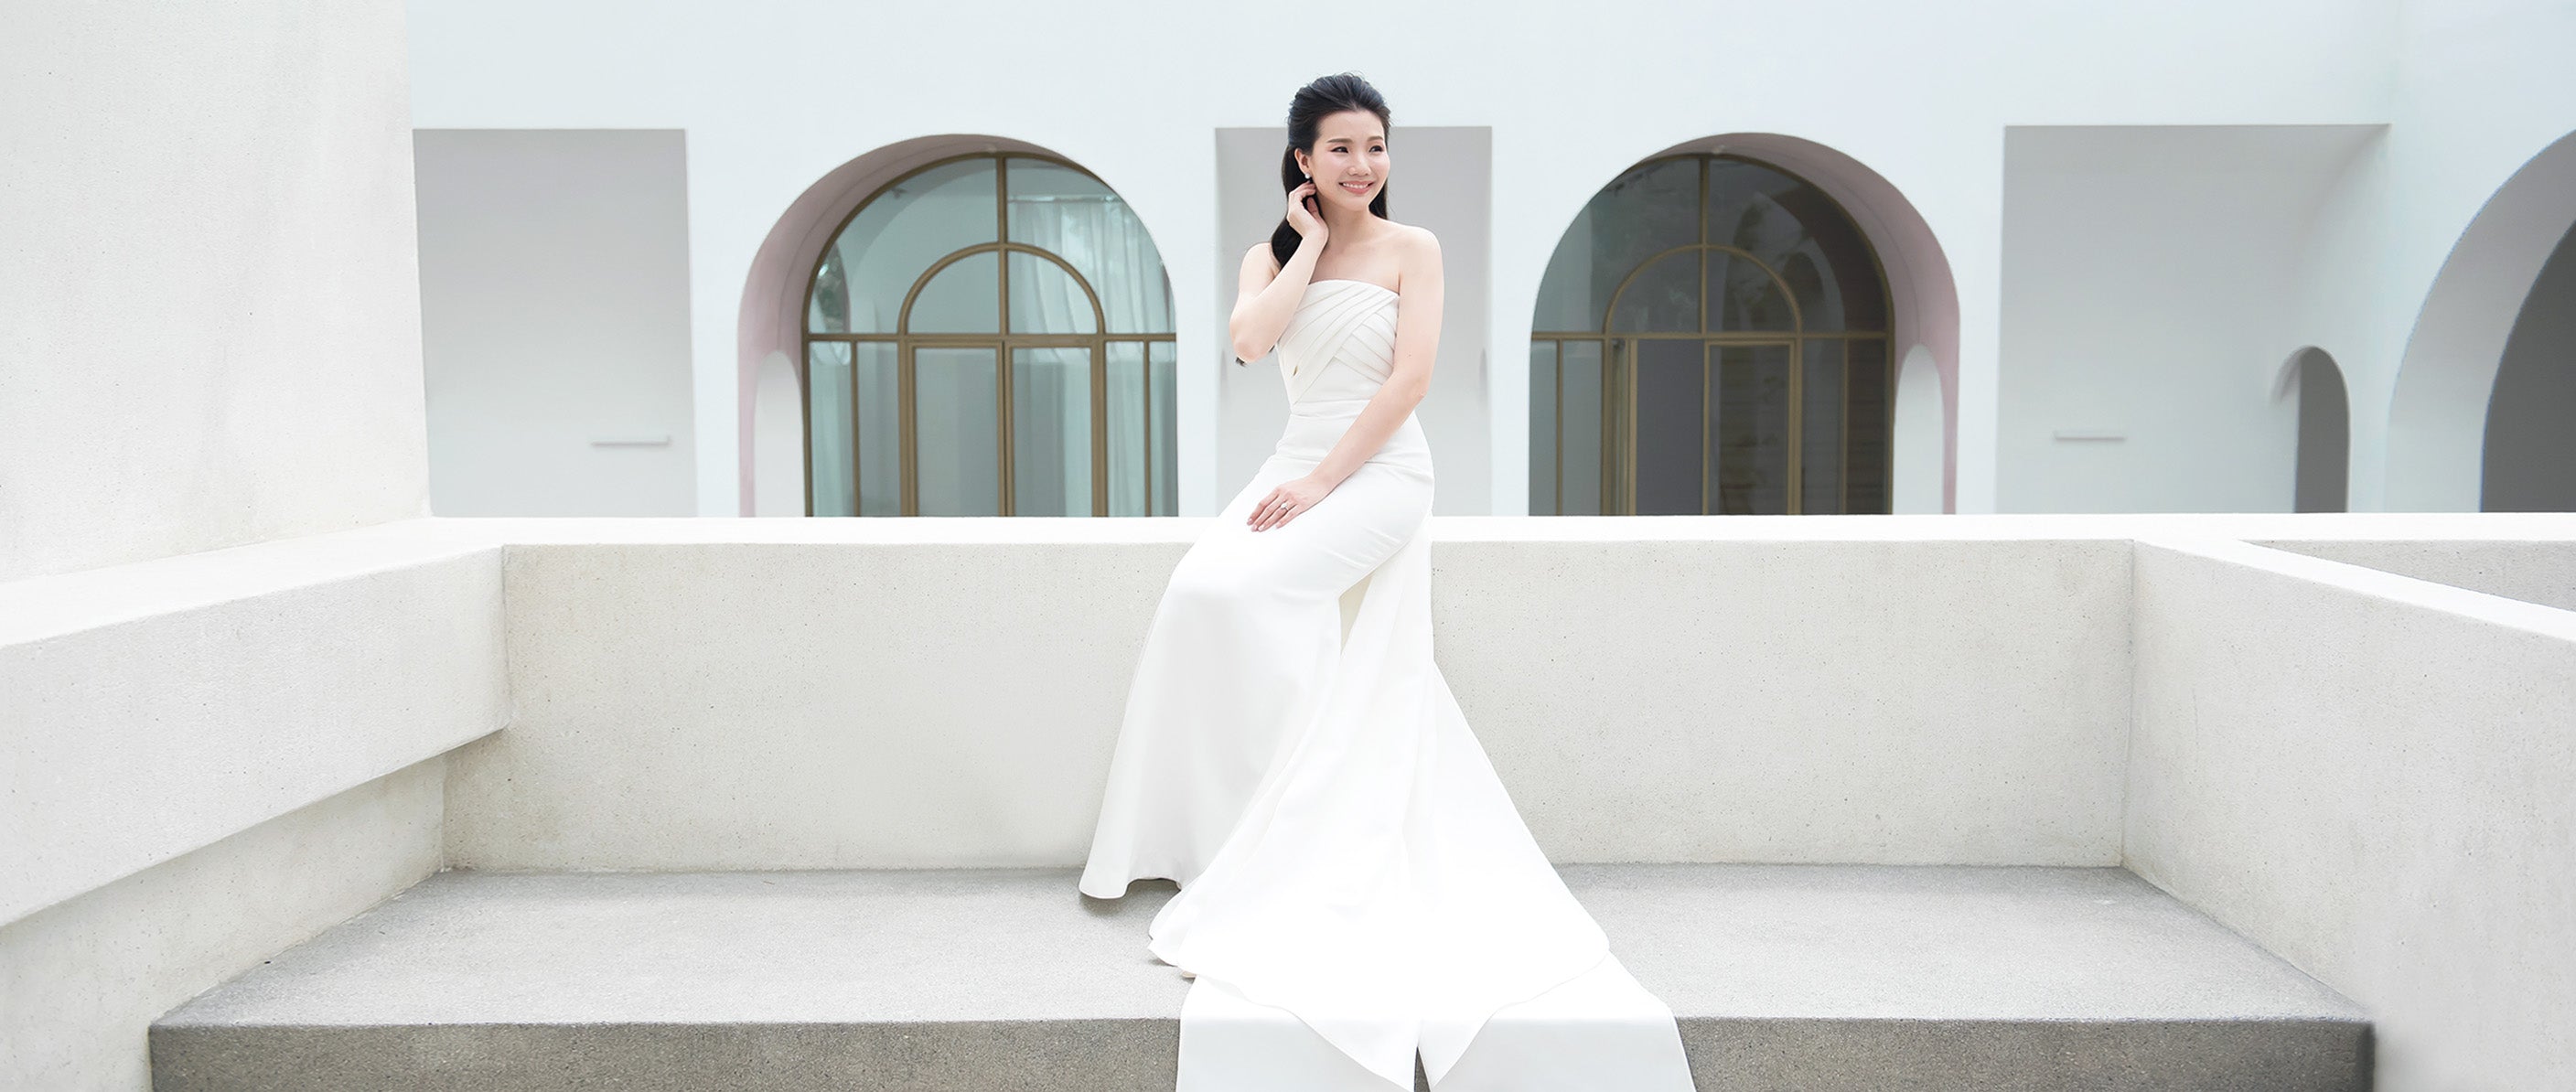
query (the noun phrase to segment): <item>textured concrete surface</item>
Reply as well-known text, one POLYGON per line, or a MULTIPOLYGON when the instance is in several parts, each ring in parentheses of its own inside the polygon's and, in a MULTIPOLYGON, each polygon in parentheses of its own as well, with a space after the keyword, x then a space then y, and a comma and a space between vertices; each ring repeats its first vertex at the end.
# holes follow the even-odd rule
POLYGON ((2576 1085, 2576 926, 2576 612, 2241 543, 2164 541, 2137 545, 2137 717, 2127 790, 2129 866, 2371 1007, 2380 1044, 2377 1077, 2394 1089, 2565 1089, 2576 1085))
POLYGON ((2576 514, 2566 514, 2568 538, 2558 540, 2510 541, 2427 540, 2423 541, 2340 540, 2268 541, 2257 544, 2565 610, 2576 610, 2576 514))
MULTIPOLYGON (((1170 887, 1149 881, 1121 901, 1081 899, 1068 869, 963 871, 626 874, 445 873, 167 1014, 151 1031, 159 1090, 355 1088, 802 1088, 835 1081, 882 1089, 1168 1089, 1185 980, 1144 951, 1144 928, 1170 887)), ((1675 1009, 1703 1092, 1731 1089, 2363 1088, 2367 1023, 2350 1002, 2119 868, 1593 865, 1565 869, 1631 971, 1675 1009)))
POLYGON ((273 819, 0 927, 0 1088, 16 1092, 142 1092, 152 1086, 146 1046, 147 1026, 169 1009, 413 885, 438 869, 444 760, 432 759, 273 819))
POLYGON ((385 0, 249 10, 120 0, 90 5, 10 4, 0 45, 0 185, 11 213, 0 224, 0 581, 397 520, 427 513, 419 288, 413 194, 407 5, 385 0), (189 270, 138 308, 138 270, 189 270))
MULTIPOLYGON (((1443 543, 1433 552, 1438 658, 1493 763, 1541 843, 1557 861, 1728 861, 2116 865, 2127 720, 2128 543, 2120 539, 1957 541, 1573 540, 1443 543)), ((1166 579, 1186 544, 887 542, 522 544, 506 548, 511 727, 458 753, 449 846, 456 866, 519 869, 672 869, 1076 866, 1086 851, 1135 659, 1166 579)))
POLYGON ((501 553, 354 533, 223 550, 0 585, 0 874, 2 924, 500 730, 508 715, 504 669, 501 553))
MULTIPOLYGON (((2129 539, 2148 534, 2294 537, 2307 541, 2576 542, 2576 517, 2500 513, 2455 515, 2318 514, 1905 517, 1434 518, 1437 655, 1487 750, 1541 842, 1558 861, 1730 861, 2117 865, 2128 716, 2129 539)), ((1084 850, 1134 658, 1165 577, 1201 526, 1199 519, 927 520, 425 520, 417 534, 507 544, 512 689, 521 713, 509 732, 459 753, 449 852, 460 867, 616 869, 1074 866, 1084 850), (621 756, 614 777, 596 769, 603 747, 621 756)))

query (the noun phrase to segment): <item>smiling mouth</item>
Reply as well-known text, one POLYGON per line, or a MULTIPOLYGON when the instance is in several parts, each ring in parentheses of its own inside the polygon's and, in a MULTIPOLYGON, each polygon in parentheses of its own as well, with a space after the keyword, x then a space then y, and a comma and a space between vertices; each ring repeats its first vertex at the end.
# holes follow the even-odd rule
POLYGON ((1349 183, 1347 182, 1342 184, 1343 188, 1356 192, 1363 192, 1372 186, 1374 183, 1349 183))

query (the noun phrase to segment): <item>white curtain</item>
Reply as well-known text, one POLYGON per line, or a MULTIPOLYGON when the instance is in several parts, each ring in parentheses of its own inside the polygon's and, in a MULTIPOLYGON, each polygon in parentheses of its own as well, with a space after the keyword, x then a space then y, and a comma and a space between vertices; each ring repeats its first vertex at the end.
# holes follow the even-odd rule
MULTIPOLYGON (((1114 194, 1098 193, 1014 196, 1010 240, 1052 252, 1080 271, 1100 298, 1106 333, 1165 332, 1171 329, 1160 257, 1137 217, 1114 194)), ((1023 493, 1035 511, 1087 514, 1090 510, 1088 367, 1106 367, 1082 349, 1025 352, 1017 362, 1024 373, 1014 393, 1023 471, 1045 475, 1050 487, 1034 491, 1029 473, 1022 473, 1023 493), (1029 458, 1043 450, 1045 462, 1029 458)), ((1092 331, 1092 304, 1080 286, 1050 261, 1021 255, 1011 269, 1011 312, 1015 333, 1071 333, 1092 331)), ((1143 452, 1113 429, 1109 450, 1113 513, 1142 512, 1143 452)), ((1141 416, 1141 368, 1130 383, 1115 371, 1108 386, 1113 424, 1141 416)), ((1140 345, 1131 359, 1144 359, 1140 345)))

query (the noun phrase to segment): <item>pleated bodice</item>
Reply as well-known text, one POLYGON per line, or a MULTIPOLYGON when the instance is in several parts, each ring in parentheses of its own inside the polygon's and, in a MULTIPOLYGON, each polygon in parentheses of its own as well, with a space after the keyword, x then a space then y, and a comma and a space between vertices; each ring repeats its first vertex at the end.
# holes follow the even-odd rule
MULTIPOLYGON (((1392 374, 1399 293, 1371 282, 1337 278, 1310 281, 1303 299, 1281 335, 1275 353, 1290 404, 1289 415, 1273 458, 1309 464, 1323 459, 1392 374)), ((1434 473, 1430 449, 1418 419, 1410 414, 1366 461, 1402 468, 1426 480, 1434 473)))
POLYGON ((1369 281, 1342 279, 1310 280, 1306 294, 1282 334, 1275 353, 1291 404, 1371 397, 1391 374, 1399 294, 1369 281))

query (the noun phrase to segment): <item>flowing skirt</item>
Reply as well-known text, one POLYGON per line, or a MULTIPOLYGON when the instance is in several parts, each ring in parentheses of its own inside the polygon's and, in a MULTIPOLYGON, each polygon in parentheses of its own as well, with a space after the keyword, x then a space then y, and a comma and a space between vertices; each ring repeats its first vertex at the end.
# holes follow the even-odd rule
POLYGON ((1373 457, 1312 509, 1266 532, 1244 525, 1251 508, 1276 485, 1310 471, 1358 414, 1365 398, 1296 403, 1277 449, 1177 566, 1155 615, 1133 682, 1081 890, 1118 898, 1135 877, 1170 877, 1182 888, 1150 924, 1149 950, 1195 977, 1182 1011, 1178 1092, 1412 1089, 1415 1059, 1441 1092, 1599 1088, 1652 1092, 1693 1088, 1671 1011, 1630 977, 1531 837, 1433 660, 1427 525, 1433 484, 1428 445, 1410 416, 1373 457))

